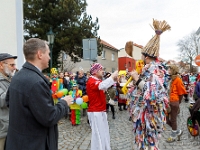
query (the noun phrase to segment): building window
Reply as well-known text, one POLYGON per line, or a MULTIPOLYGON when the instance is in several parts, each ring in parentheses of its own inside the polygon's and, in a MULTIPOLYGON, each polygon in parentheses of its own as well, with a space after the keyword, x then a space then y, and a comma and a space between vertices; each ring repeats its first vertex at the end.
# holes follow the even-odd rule
POLYGON ((105 59, 105 51, 102 51, 102 59, 105 59))
POLYGON ((114 61, 115 61, 115 56, 113 52, 112 55, 112 56, 111 60, 114 61))

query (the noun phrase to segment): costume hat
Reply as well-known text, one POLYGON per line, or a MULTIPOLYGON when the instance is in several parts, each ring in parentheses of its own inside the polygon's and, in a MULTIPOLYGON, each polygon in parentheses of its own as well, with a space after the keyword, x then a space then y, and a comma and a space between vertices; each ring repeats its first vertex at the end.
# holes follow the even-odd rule
POLYGON ((103 69, 103 66, 102 65, 98 63, 94 63, 91 67, 90 69, 90 73, 93 75, 97 73, 99 70, 103 69))

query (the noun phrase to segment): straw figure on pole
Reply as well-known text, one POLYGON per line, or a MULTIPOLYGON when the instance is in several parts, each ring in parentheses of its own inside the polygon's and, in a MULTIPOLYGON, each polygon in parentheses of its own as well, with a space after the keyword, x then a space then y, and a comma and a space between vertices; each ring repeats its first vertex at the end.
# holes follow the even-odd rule
POLYGON ((156 33, 152 39, 150 39, 150 40, 143 49, 142 52, 142 53, 147 54, 149 55, 147 56, 153 57, 157 57, 159 56, 160 40, 160 35, 164 32, 171 29, 170 24, 169 26, 165 20, 164 21, 160 21, 156 20, 153 19, 153 27, 150 25, 155 32, 156 33))
POLYGON ((135 85, 134 89, 128 94, 131 96, 130 108, 129 112, 133 123, 133 129, 135 137, 135 143, 137 144, 137 148, 141 150, 147 149, 151 150, 155 150, 159 149, 158 146, 159 141, 158 141, 161 134, 165 128, 166 121, 167 109, 169 106, 168 93, 167 89, 168 83, 165 64, 158 61, 160 44, 160 35, 164 32, 171 29, 171 28, 166 21, 159 21, 153 19, 153 29, 156 33, 154 37, 150 39, 150 40, 142 50, 142 59, 145 64, 140 75, 137 74, 139 73, 135 70, 130 73, 134 81, 135 85))

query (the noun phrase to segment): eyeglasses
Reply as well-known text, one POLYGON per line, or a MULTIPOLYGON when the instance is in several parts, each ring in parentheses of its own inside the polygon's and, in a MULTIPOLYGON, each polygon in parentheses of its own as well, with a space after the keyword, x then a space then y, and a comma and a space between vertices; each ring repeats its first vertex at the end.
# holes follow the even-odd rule
POLYGON ((17 65, 15 64, 11 64, 4 62, 2 63, 12 66, 10 67, 15 67, 17 65))

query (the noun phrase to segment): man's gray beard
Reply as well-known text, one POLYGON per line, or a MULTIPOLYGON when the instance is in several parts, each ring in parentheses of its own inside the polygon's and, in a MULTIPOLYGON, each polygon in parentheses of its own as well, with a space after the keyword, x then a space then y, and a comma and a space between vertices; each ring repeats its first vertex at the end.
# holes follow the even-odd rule
POLYGON ((5 74, 10 77, 13 77, 15 73, 15 69, 12 73, 6 66, 4 69, 5 74))

